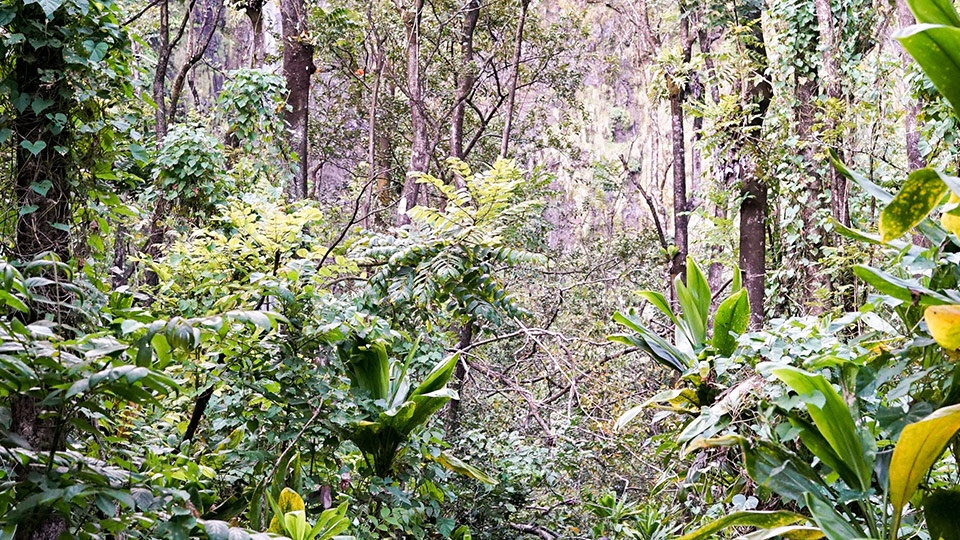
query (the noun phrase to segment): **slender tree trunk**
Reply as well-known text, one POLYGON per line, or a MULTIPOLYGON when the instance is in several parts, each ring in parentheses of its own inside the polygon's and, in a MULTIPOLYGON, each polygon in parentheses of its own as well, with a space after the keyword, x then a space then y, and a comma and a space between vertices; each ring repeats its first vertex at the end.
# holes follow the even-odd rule
POLYGON ((739 262, 751 309, 750 328, 758 331, 763 325, 765 306, 766 220, 768 208, 767 188, 759 171, 760 153, 754 141, 759 138, 772 95, 772 89, 764 75, 768 61, 760 20, 761 13, 758 8, 748 12, 746 24, 752 24, 754 36, 747 47, 754 61, 754 74, 749 87, 745 88, 741 100, 746 110, 751 105, 756 105, 756 114, 747 121, 744 140, 738 146, 737 166, 741 175, 741 197, 743 201, 740 210, 739 262))
MULTIPOLYGON (((460 426, 460 399, 454 399, 449 402, 447 413, 446 432, 450 434, 457 432, 460 426)), ((475 324, 474 320, 471 319, 460 328, 457 350, 461 351, 469 347, 472 342, 475 324)), ((463 357, 457 364, 453 376, 452 386, 458 393, 462 392, 463 385, 466 374, 466 368, 463 357)))
POLYGON ((367 157, 369 170, 368 175, 368 189, 369 189, 364 216, 364 228, 369 228, 370 223, 369 219, 372 208, 373 193, 376 191, 376 183, 377 175, 381 173, 377 169, 378 162, 376 150, 377 136, 377 126, 376 119, 382 75, 381 61, 379 57, 375 60, 376 68, 374 84, 371 93, 371 101, 369 106, 368 119, 368 142, 367 157))
MULTIPOLYGON (((900 80, 903 98, 907 103, 904 116, 905 141, 908 169, 912 171, 925 167, 926 163, 919 150, 920 134, 917 119, 920 112, 920 102, 910 96, 911 91, 903 81, 905 77, 900 80)), ((906 0, 896 0, 899 25, 904 28, 915 23, 915 19, 906 0)), ((912 57, 901 47, 901 58, 904 66, 911 65, 913 61, 912 57)))
POLYGON ((522 55, 523 33, 530 0, 521 0, 521 11, 515 43, 511 77, 508 89, 508 93, 505 123, 504 130, 502 136, 500 152, 500 157, 507 157, 515 109, 516 89, 518 85, 520 64, 522 55))
MULTIPOLYGON (((823 56, 821 77, 827 98, 837 100, 842 99, 837 53, 837 40, 833 14, 830 0, 815 0, 815 6, 823 56)), ((849 226, 848 182, 846 177, 830 167, 828 173, 831 191, 831 211, 833 218, 844 225, 849 226)), ((829 145, 839 148, 840 144, 840 136, 836 132, 838 128, 835 117, 828 117, 826 131, 830 133, 829 145)))
POLYGON ((424 97, 424 87, 420 65, 420 27, 424 3, 423 0, 414 0, 413 11, 404 8, 401 13, 405 29, 407 41, 406 51, 407 87, 410 108, 412 135, 410 163, 402 189, 398 208, 397 225, 405 225, 411 223, 407 211, 417 205, 420 185, 417 181, 418 173, 427 172, 430 158, 428 134, 428 122, 424 97))
MULTIPOLYGON (((457 76, 457 86, 455 106, 452 114, 450 140, 450 155, 459 159, 464 159, 464 123, 467 101, 473 91, 476 79, 476 67, 474 63, 473 37, 480 13, 480 0, 468 0, 462 23, 460 38, 461 68, 457 76)), ((459 177, 455 177, 456 182, 459 177)))
MULTIPOLYGON (((686 156, 683 104, 689 91, 689 84, 667 73, 667 84, 669 95, 671 126, 674 218, 674 241, 677 251, 672 260, 670 272, 672 278, 678 276, 685 281, 686 260, 688 253, 688 237, 689 211, 687 197, 686 156)), ((690 33, 688 17, 682 17, 680 35, 684 63, 688 63, 691 57, 693 41, 690 33)))
MULTIPOLYGON (((155 114, 155 131, 157 144, 160 145, 167 132, 167 116, 165 90, 165 86, 172 48, 170 41, 169 18, 169 0, 161 0, 160 5, 159 21, 160 47, 158 51, 157 64, 152 87, 154 102, 156 107, 155 114)), ((184 16, 189 17, 189 13, 184 16)))
POLYGON ((247 0, 244 10, 247 17, 251 24, 252 39, 250 55, 250 67, 256 69, 263 67, 265 56, 265 39, 263 29, 263 0, 247 0))
POLYGON ((309 160, 308 135, 309 101, 311 77, 316 70, 313 60, 313 46, 307 41, 307 18, 304 0, 280 0, 280 6, 283 44, 283 71, 288 91, 287 100, 288 108, 285 113, 285 118, 291 137, 291 147, 296 149, 299 161, 296 177, 286 187, 286 193, 289 200, 302 200, 308 193, 307 181, 309 160))

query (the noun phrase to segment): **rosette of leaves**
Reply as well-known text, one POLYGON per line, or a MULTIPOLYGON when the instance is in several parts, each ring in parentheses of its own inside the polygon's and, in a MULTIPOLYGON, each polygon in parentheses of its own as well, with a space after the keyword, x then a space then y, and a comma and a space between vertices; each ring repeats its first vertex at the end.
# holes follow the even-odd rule
MULTIPOLYGON (((343 341, 338 347, 338 354, 347 368, 352 387, 363 392, 374 401, 373 419, 357 422, 349 436, 369 461, 375 474, 384 477, 391 473, 402 446, 416 429, 420 428, 451 399, 457 399, 457 393, 447 386, 460 357, 455 353, 437 363, 420 384, 415 387, 409 369, 417 348, 416 344, 403 362, 391 361, 387 344, 381 340, 367 340, 356 337, 343 341)), ((445 452, 431 459, 453 471, 488 484, 496 484, 494 480, 478 469, 445 452)))
POLYGON ((350 522, 346 516, 347 504, 343 503, 336 508, 326 509, 312 526, 307 520, 305 504, 301 496, 289 488, 284 488, 276 502, 272 497, 268 497, 274 516, 270 523, 268 532, 284 536, 292 540, 346 540, 354 537, 338 535, 349 528, 350 522))

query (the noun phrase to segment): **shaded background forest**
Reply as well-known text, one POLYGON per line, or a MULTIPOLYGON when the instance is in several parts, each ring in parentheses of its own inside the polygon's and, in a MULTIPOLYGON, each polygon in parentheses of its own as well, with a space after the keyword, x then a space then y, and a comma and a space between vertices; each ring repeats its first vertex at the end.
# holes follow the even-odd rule
MULTIPOLYGON (((927 538, 935 520, 903 501, 889 526, 884 466, 903 427, 957 401, 951 345, 929 332, 922 307, 958 303, 952 199, 940 225, 924 218, 957 185, 945 178, 923 215, 893 234, 873 235, 885 206, 913 171, 956 170, 954 111, 893 35, 933 12, 953 12, 949 1, 784 0, 721 2, 498 0, 361 2, 173 0, 116 3, 81 0, 9 1, 2 4, 0 227, 3 231, 0 416, 3 435, 0 538, 224 538, 267 531, 307 540, 273 517, 293 513, 330 524, 316 538, 673 538, 722 517, 765 510, 774 521, 729 522, 739 527, 794 527, 798 538, 927 538), (863 444, 838 448, 820 410, 852 419, 840 427, 863 444), (831 529, 825 514, 853 525, 831 529)), ((952 486, 953 470, 941 464, 924 488, 952 486)))

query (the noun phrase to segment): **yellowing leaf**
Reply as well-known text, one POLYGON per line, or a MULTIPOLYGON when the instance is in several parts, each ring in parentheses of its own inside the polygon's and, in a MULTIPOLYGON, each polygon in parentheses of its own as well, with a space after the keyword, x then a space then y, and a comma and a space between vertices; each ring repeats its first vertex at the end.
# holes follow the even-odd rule
MULTIPOLYGON (((943 214, 941 218, 941 225, 949 232, 960 237, 960 215, 955 215, 949 212, 943 214)), ((953 193, 950 194, 949 204, 955 204, 960 203, 960 197, 953 193)))
POLYGON ((896 239, 905 234, 927 217, 931 210, 939 204, 948 189, 935 170, 927 168, 914 171, 910 175, 898 194, 882 210, 880 218, 880 235, 884 242, 896 239))
POLYGON ((945 305, 929 306, 924 313, 924 319, 932 336, 938 344, 949 351, 955 351, 960 349, 960 305, 945 305))
MULTIPOLYGON (((305 505, 303 500, 300 495, 290 488, 284 488, 281 492, 277 503, 277 507, 284 516, 292 512, 301 511, 305 511, 305 505)), ((284 533, 283 526, 280 520, 281 516, 275 515, 271 521, 268 531, 279 534, 284 533)))
POLYGON ((946 445, 960 428, 960 404, 940 409, 920 421, 908 425, 903 429, 891 459, 889 470, 889 498, 894 510, 894 525, 892 538, 896 536, 903 508, 916 491, 921 481, 943 452, 946 445))
POLYGON ((735 526, 741 527, 748 526, 764 529, 772 529, 791 525, 808 520, 805 516, 787 511, 742 511, 729 514, 677 539, 678 540, 698 540, 711 538, 718 532, 724 529, 735 526))

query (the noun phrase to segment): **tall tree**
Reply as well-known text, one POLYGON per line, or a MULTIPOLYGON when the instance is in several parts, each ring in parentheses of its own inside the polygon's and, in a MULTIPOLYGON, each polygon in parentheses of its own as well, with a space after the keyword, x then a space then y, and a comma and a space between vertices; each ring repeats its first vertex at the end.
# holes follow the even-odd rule
POLYGON ((464 124, 467 101, 473 91, 476 80, 477 69, 474 63, 474 35, 480 13, 480 0, 467 0, 467 5, 465 6, 459 39, 460 57, 460 68, 457 75, 457 88, 451 122, 451 128, 449 144, 450 156, 462 159, 464 155, 464 124))
MULTIPOLYGON (((908 169, 915 170, 925 167, 926 165, 919 148, 920 136, 917 119, 920 112, 920 103, 918 99, 911 98, 909 89, 903 89, 903 98, 906 102, 904 117, 905 145, 908 169)), ((896 0, 896 4, 899 26, 905 28, 915 23, 915 19, 906 0, 896 0)), ((911 65, 914 61, 906 51, 901 48, 901 57, 905 66, 911 65)))
POLYGON ((314 48, 308 35, 307 16, 304 0, 280 0, 280 7, 283 45, 282 56, 282 69, 287 87, 287 101, 288 107, 285 113, 285 119, 290 133, 291 147, 297 151, 299 162, 296 176, 286 186, 287 197, 292 200, 300 200, 307 196, 308 190, 307 180, 309 173, 309 137, 308 130, 311 77, 316 71, 314 60, 314 48))
POLYGON ((519 75, 522 55, 524 28, 526 21, 529 4, 530 0, 521 0, 521 10, 516 34, 515 38, 510 80, 508 84, 507 106, 505 114, 505 126, 501 138, 500 155, 505 158, 507 155, 515 110, 516 92, 519 80, 519 75))
POLYGON ((403 4, 401 0, 395 0, 404 27, 406 40, 406 92, 408 100, 412 135, 409 166, 401 191, 397 217, 397 225, 410 224, 410 219, 406 212, 418 204, 420 185, 417 181, 417 173, 427 172, 430 159, 430 146, 428 136, 428 119, 424 95, 425 91, 420 62, 421 25, 424 6, 424 0, 413 0, 412 5, 403 4))
POLYGON ((768 60, 761 23, 761 11, 759 5, 746 3, 741 6, 739 19, 751 30, 751 39, 747 40, 744 47, 750 56, 752 73, 748 73, 739 86, 741 90, 740 103, 745 114, 741 140, 735 145, 737 153, 735 163, 740 176, 741 194, 739 244, 739 263, 751 308, 750 327, 759 330, 764 320, 766 273, 766 221, 768 209, 768 192, 760 168, 760 154, 758 142, 772 95, 772 89, 766 75, 768 60))

